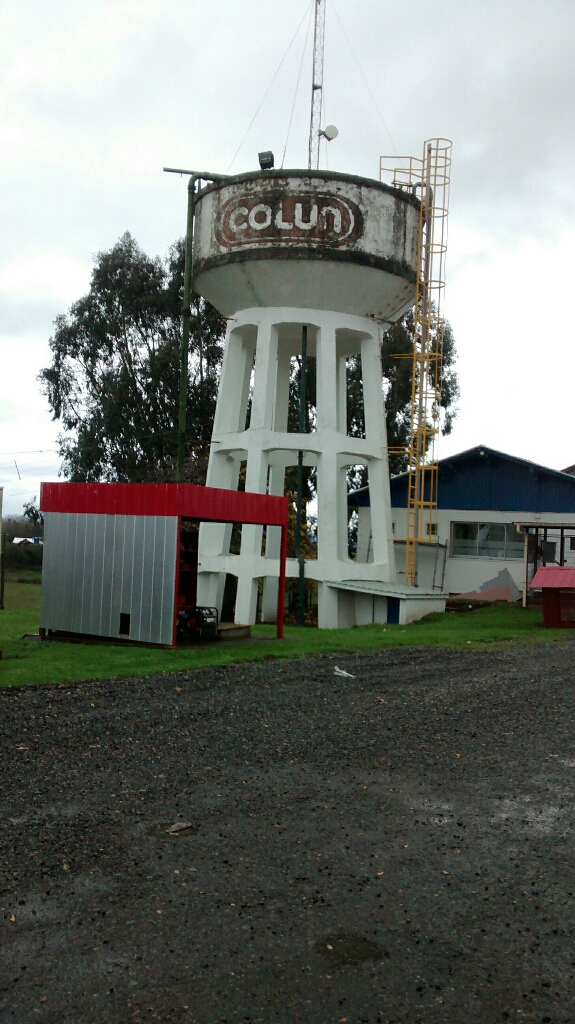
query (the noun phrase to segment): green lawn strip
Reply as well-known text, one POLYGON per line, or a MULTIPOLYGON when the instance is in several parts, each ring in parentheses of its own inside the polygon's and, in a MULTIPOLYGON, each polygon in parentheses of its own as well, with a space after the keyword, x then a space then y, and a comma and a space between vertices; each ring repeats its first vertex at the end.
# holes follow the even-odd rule
POLYGON ((6 587, 6 610, 0 613, 0 645, 3 655, 0 665, 0 687, 149 675, 153 673, 200 669, 205 666, 262 659, 267 657, 294 658, 325 654, 368 652, 390 647, 427 646, 466 648, 505 643, 528 643, 567 640, 570 631, 542 629, 540 608, 525 610, 514 605, 496 605, 467 612, 435 614, 408 626, 374 625, 337 630, 319 630, 311 628, 286 627, 284 641, 276 641, 274 626, 255 626, 251 640, 242 642, 223 641, 217 644, 172 650, 103 644, 74 644, 51 641, 46 643, 21 639, 24 633, 36 633, 38 628, 39 588, 29 584, 9 583, 6 587))

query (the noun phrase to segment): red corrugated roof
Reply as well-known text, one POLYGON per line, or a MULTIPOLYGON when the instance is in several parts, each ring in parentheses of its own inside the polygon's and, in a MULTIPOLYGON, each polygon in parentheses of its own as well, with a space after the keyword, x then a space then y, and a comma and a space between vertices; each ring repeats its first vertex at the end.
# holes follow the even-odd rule
POLYGON ((283 497, 188 484, 122 483, 50 483, 41 483, 40 496, 40 507, 43 512, 56 512, 146 516, 184 516, 204 521, 227 522, 286 526, 288 521, 288 499, 283 497))
POLYGON ((549 588, 553 589, 566 588, 575 588, 575 567, 565 566, 546 566, 538 569, 530 584, 531 588, 549 588))

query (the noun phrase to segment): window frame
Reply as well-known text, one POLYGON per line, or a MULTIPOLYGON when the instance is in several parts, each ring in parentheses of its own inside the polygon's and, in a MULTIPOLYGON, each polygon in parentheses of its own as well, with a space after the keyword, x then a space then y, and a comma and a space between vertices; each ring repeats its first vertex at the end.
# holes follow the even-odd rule
POLYGON ((450 535, 449 558, 480 559, 494 561, 516 561, 523 557, 524 542, 523 537, 513 523, 495 521, 489 522, 477 520, 451 520, 450 525, 450 535), (485 527, 504 527, 503 554, 488 554, 480 551, 480 545, 488 543, 485 538, 481 539, 481 530, 485 527), (475 552, 454 552, 454 545, 455 539, 454 534, 456 526, 474 527, 476 532, 475 541, 475 552), (511 545, 519 543, 515 540, 510 539, 510 532, 513 530, 522 537, 521 550, 516 547, 512 554, 511 545))

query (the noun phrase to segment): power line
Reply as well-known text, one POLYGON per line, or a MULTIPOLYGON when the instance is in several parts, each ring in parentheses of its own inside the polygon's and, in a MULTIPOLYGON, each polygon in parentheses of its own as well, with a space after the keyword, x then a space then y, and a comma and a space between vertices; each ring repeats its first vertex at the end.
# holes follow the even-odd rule
POLYGON ((337 10, 334 0, 332 0, 332 6, 337 19, 343 34, 358 68, 365 85, 391 144, 396 155, 398 155, 398 151, 392 138, 379 107, 363 72, 363 70, 349 39, 337 10))
POLYGON ((266 90, 262 99, 259 104, 237 149, 225 173, 228 174, 240 151, 250 130, 274 83, 284 62, 287 57, 303 23, 312 5, 313 1, 311 1, 296 29, 288 46, 266 90))
POLYGON ((281 164, 281 168, 283 168, 291 129, 292 121, 296 103, 304 60, 305 56, 311 23, 311 9, 308 22, 299 69, 295 90, 293 102, 290 115, 285 144, 281 164))
POLYGON ((8 452, 4 451, 0 453, 0 457, 1 455, 8 456, 12 456, 27 454, 43 454, 58 453, 58 450, 54 449, 45 449, 41 450, 32 450, 8 452))

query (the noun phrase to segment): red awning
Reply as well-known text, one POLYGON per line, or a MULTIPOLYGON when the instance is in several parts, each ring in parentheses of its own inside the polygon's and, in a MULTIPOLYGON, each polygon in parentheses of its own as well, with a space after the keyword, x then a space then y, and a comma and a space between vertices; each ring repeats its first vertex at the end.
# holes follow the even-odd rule
POLYGON ((533 590, 537 588, 548 589, 575 588, 575 567, 567 566, 546 566, 538 569, 531 582, 530 586, 533 590))
POLYGON ((41 483, 40 504, 41 512, 80 513, 144 516, 183 516, 204 521, 224 522, 288 526, 288 499, 284 497, 188 484, 121 483, 41 483))

